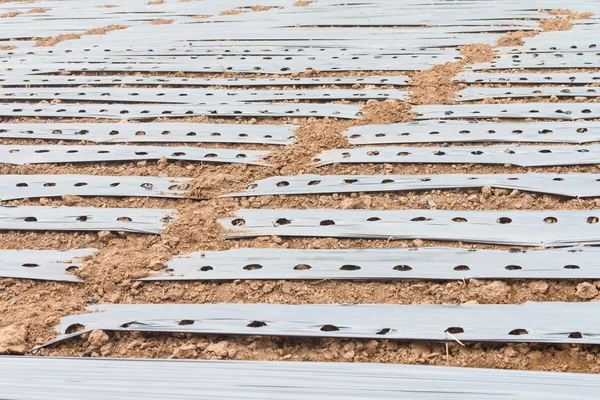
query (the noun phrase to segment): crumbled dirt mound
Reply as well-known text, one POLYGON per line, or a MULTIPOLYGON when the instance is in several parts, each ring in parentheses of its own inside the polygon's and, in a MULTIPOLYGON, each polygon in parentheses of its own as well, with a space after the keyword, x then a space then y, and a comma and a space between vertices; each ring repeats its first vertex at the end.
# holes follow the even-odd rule
POLYGON ((42 38, 37 40, 35 46, 38 47, 53 46, 63 41, 68 40, 73 40, 81 38, 82 34, 62 34, 57 36, 52 37, 48 37, 42 38))
POLYGON ((433 68, 415 73, 412 79, 413 89, 412 101, 418 104, 453 104, 455 95, 459 88, 452 80, 455 75, 463 70, 466 64, 491 61, 494 57, 494 52, 491 46, 484 44, 474 44, 461 48, 461 55, 465 56, 463 60, 456 62, 450 62, 434 66, 433 68))
POLYGON ((51 10, 50 8, 36 8, 29 10, 28 13, 45 13, 51 10))
POLYGON ((17 48, 16 46, 2 45, 0 45, 0 50, 7 51, 9 51, 17 48))
POLYGON ((550 15, 565 16, 570 20, 585 19, 589 19, 595 15, 593 12, 574 12, 568 9, 556 9, 547 11, 550 15))
POLYGON ((163 0, 152 0, 147 3, 149 5, 156 5, 163 4, 166 2, 163 0))
POLYGON ((274 8, 282 8, 284 7, 272 6, 257 5, 255 6, 251 6, 250 9, 255 12, 266 11, 270 10, 274 8))
POLYGON ((159 18, 151 21, 150 20, 150 24, 156 25, 171 24, 175 21, 172 19, 167 19, 159 18))
POLYGON ((539 25, 543 30, 548 32, 551 31, 564 31, 572 29, 572 24, 569 19, 565 18, 558 17, 556 18, 548 19, 540 21, 539 25))
POLYGON ((222 11, 219 15, 223 16, 230 15, 234 15, 247 12, 246 10, 238 9, 234 9, 230 10, 222 11))
POLYGON ((296 7, 304 7, 309 5, 314 1, 298 1, 294 3, 295 8, 296 7))
POLYGON ((525 32, 521 30, 514 32, 510 32, 506 34, 499 38, 496 42, 497 46, 520 46, 524 45, 524 41, 522 39, 526 37, 532 37, 538 34, 536 33, 538 32, 530 31, 525 32))
POLYGON ((106 34, 106 33, 111 31, 127 29, 128 27, 129 26, 112 24, 104 27, 96 28, 95 28, 88 30, 83 33, 83 35, 101 35, 106 34))
POLYGON ((0 18, 10 18, 15 17, 23 13, 19 12, 7 12, 9 13, 0 14, 0 18))

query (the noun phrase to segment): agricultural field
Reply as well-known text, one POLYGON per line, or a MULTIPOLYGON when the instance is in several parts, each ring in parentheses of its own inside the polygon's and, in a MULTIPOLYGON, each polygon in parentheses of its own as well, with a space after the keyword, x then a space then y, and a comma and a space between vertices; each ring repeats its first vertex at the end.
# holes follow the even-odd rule
POLYGON ((600 383, 600 185, 600 3, 596 0, 435 0, 298 1, 294 0, 0 0, 0 373, 0 399, 82 398, 71 392, 68 376, 79 376, 79 390, 96 390, 95 398, 307 398, 506 399, 596 399, 600 383))

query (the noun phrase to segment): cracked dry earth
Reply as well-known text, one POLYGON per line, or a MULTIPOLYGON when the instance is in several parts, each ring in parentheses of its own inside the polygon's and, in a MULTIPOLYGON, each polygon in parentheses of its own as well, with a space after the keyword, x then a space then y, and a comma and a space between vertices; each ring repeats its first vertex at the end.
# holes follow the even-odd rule
MULTIPOLYGON (((413 105, 456 104, 456 93, 467 87, 505 87, 511 84, 471 84, 455 80, 456 75, 480 63, 487 63, 506 56, 502 49, 518 47, 526 52, 528 38, 547 37, 559 45, 563 33, 567 44, 574 29, 592 29, 599 23, 586 1, 583 8, 545 10, 544 3, 535 1, 538 17, 514 15, 511 27, 476 26, 465 34, 442 31, 443 45, 455 49, 449 60, 403 69, 402 65, 388 68, 364 67, 359 59, 344 72, 309 66, 290 75, 295 78, 410 76, 409 86, 375 85, 266 86, 256 90, 372 89, 410 91, 409 102, 397 99, 323 102, 360 106, 359 118, 312 117, 210 116, 159 117, 143 120, 143 124, 183 122, 250 125, 295 124, 295 142, 286 146, 226 143, 188 143, 189 147, 268 150, 268 166, 161 160, 12 165, 0 163, 0 175, 80 174, 114 176, 192 177, 186 187, 188 198, 108 197, 80 197, 67 192, 58 197, 27 198, 2 202, 11 206, 56 206, 177 209, 178 218, 157 235, 123 232, 0 231, 0 250, 63 250, 97 248, 74 273, 84 281, 79 283, 0 278, 0 354, 47 356, 373 362, 584 372, 600 372, 600 346, 568 344, 441 343, 380 340, 304 338, 96 331, 34 351, 30 349, 54 338, 60 317, 86 312, 85 307, 95 304, 223 303, 324 304, 517 304, 529 301, 598 301, 600 280, 496 280, 474 279, 452 281, 402 280, 365 281, 335 280, 138 281, 161 272, 172 257, 192 252, 245 248, 332 249, 442 246, 481 249, 506 249, 510 246, 417 240, 387 240, 277 237, 227 240, 218 219, 229 218, 240 208, 273 209, 480 210, 594 210, 600 208, 600 198, 576 198, 493 188, 396 192, 219 198, 223 194, 242 191, 252 182, 272 176, 308 174, 492 174, 538 172, 564 173, 599 172, 598 164, 527 168, 510 165, 458 164, 336 164, 316 168, 313 158, 323 151, 353 147, 342 133, 352 126, 414 122, 413 105)), ((401 5, 392 15, 398 22, 383 21, 363 26, 338 27, 328 19, 310 28, 311 12, 326 11, 331 20, 338 12, 330 1, 288 3, 278 7, 249 0, 230 10, 203 9, 198 5, 194 15, 172 17, 149 14, 144 22, 119 16, 106 30, 84 17, 78 24, 79 33, 41 33, 28 39, 16 37, 0 45, 0 57, 12 60, 16 70, 2 73, 16 76, 20 57, 8 55, 12 51, 68 49, 82 57, 84 46, 110 45, 131 39, 131 45, 137 47, 139 38, 166 35, 157 46, 164 48, 173 32, 186 32, 191 50, 197 45, 211 47, 185 27, 222 21, 238 21, 259 31, 260 13, 268 22, 291 9, 304 11, 285 16, 297 30, 320 29, 334 42, 341 29, 377 42, 382 32, 428 29, 406 26, 401 5)), ((42 5, 14 2, 0 3, 1 24, 25 24, 44 15, 59 15, 68 11, 57 2, 46 1, 42 15, 22 10, 42 5)), ((113 75, 228 78, 289 78, 288 74, 227 71, 228 59, 224 59, 221 71, 125 72, 113 75)), ((98 125, 108 122, 131 123, 136 121, 90 117, 73 118, 1 115, 0 130, 14 123, 54 124, 58 122, 98 125)), ((4 138, 1 145, 70 145, 67 141, 4 138)), ((104 71, 73 71, 48 73, 49 80, 57 76, 103 76, 104 71)), ((52 62, 41 53, 33 53, 21 65, 52 62)), ((389 1, 374 1, 370 8, 394 9, 389 1)), ((161 3, 139 5, 140 13, 161 3)), ((415 65, 410 54, 404 54, 406 65, 415 65)), ((508 73, 540 71, 517 69, 501 71, 508 73)), ((228 40, 227 32, 219 30, 214 34, 228 40)), ((295 99, 294 104, 318 103, 295 99)), ((95 10, 118 10, 108 5, 95 10)), ((594 68, 583 68, 584 72, 599 72, 594 68)), ((507 104, 528 101, 508 99, 507 104)), ((252 86, 230 90, 255 90, 252 86)), ((420 143, 409 146, 440 146, 420 143)), ((183 8, 187 3, 169 3, 183 8)), ((169 85, 146 86, 165 89, 169 85)), ((423 47, 435 47, 428 40, 423 47)), ((482 10, 485 2, 475 2, 482 10)), ((525 116, 516 121, 530 122, 525 116)), ((535 98, 548 103, 550 98, 535 98)), ((486 104, 499 102, 490 98, 486 104)))

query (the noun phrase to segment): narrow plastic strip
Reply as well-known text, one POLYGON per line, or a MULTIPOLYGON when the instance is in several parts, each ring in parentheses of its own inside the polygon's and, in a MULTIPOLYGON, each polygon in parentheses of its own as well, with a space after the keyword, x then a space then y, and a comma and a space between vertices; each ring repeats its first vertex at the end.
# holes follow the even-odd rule
POLYGON ((5 278, 13 278, 43 280, 54 281, 77 282, 83 282, 82 279, 71 273, 82 266, 82 258, 90 255, 97 251, 96 249, 61 250, 0 250, 0 277, 5 278))
POLYGON ((578 247, 561 249, 522 251, 518 249, 508 250, 491 250, 433 247, 419 248, 354 249, 332 250, 263 249, 246 248, 223 251, 194 252, 176 257, 168 263, 165 269, 142 280, 174 281, 191 280, 284 279, 289 280, 329 279, 350 280, 360 279, 369 280, 398 280, 409 279, 432 280, 489 279, 600 279, 600 248, 578 247))
POLYGON ((265 236, 308 237, 324 237, 410 240, 415 239, 477 243, 554 247, 573 246, 579 244, 600 245, 600 224, 598 224, 600 214, 597 210, 585 211, 564 211, 560 210, 532 211, 473 211, 451 210, 358 210, 318 209, 297 210, 285 209, 241 209, 235 212, 234 217, 220 220, 221 225, 231 233, 225 237, 230 239, 265 236))

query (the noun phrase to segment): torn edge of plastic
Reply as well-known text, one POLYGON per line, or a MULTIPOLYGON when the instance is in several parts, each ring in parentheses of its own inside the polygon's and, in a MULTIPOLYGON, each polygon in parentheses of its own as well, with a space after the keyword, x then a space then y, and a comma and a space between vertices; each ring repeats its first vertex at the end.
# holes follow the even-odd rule
POLYGON ((532 192, 583 198, 600 196, 600 174, 588 173, 572 173, 560 174, 538 173, 528 173, 524 174, 448 174, 426 175, 324 175, 308 174, 296 176, 281 176, 271 177, 250 183, 243 192, 225 194, 220 197, 246 197, 272 195, 293 195, 370 192, 385 192, 481 188, 487 186, 494 188, 532 192))
POLYGON ((124 197, 148 197, 181 198, 186 197, 186 187, 191 178, 156 177, 138 176, 111 176, 89 175, 3 175, 0 181, 0 201, 6 201, 26 198, 59 197, 65 195, 89 196, 124 197))
POLYGON ((89 256, 98 250, 93 248, 88 249, 68 250, 0 250, 0 277, 7 278, 13 278, 55 281, 76 282, 80 283, 84 281, 77 276, 69 273, 81 267, 82 265, 82 258, 89 256))
POLYGON ((0 230, 39 231, 118 231, 147 234, 160 234, 170 222, 177 218, 177 210, 171 209, 129 208, 64 207, 35 206, 0 206, 0 230))
POLYGON ((443 241, 512 245, 552 247, 561 247, 600 244, 600 226, 598 222, 600 214, 597 210, 579 211, 548 210, 544 211, 511 211, 417 210, 363 210, 311 209, 304 210, 282 209, 240 209, 235 212, 234 217, 219 220, 220 224, 230 232, 225 238, 230 239, 266 236, 301 237, 326 237, 395 240, 412 240, 417 239, 443 241))
POLYGON ((600 321, 589 316, 600 312, 600 304, 595 302, 581 303, 563 303, 559 302, 537 303, 530 302, 525 304, 425 305, 401 305, 379 304, 343 305, 319 304, 305 305, 259 304, 110 304, 87 307, 89 313, 63 317, 58 328, 59 335, 56 339, 36 347, 44 347, 97 329, 110 331, 250 335, 300 337, 359 338, 406 340, 446 341, 450 332, 456 339, 467 342, 559 343, 600 344, 600 321))
POLYGON ((164 270, 153 272, 141 281, 222 280, 244 279, 249 280, 306 280, 325 279, 348 280, 412 280, 511 279, 600 279, 600 249, 592 247, 576 247, 559 249, 526 251, 518 249, 502 250, 468 249, 445 247, 413 248, 300 250, 296 249, 261 249, 247 248, 218 251, 195 252, 178 256, 169 261, 164 270))

